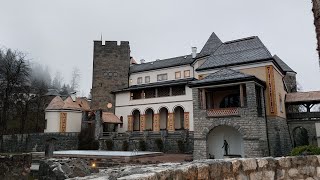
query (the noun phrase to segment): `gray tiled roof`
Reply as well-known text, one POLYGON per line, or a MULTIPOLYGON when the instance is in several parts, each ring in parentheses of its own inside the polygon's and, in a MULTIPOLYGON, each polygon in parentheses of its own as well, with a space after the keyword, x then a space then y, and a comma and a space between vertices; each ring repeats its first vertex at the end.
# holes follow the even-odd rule
POLYGON ((60 96, 59 92, 55 89, 48 89, 48 92, 44 95, 49 96, 60 96))
POLYGON ((244 80, 255 79, 256 79, 256 77, 252 75, 245 74, 235 70, 224 68, 214 73, 210 74, 203 79, 201 80, 196 80, 189 83, 191 85, 189 86, 205 85, 209 84, 211 85, 223 83, 227 83, 244 80))
POLYGON ((181 85, 186 84, 191 81, 196 80, 193 78, 187 78, 183 79, 173 80, 166 81, 162 81, 151 83, 135 85, 133 85, 127 88, 115 91, 113 92, 118 92, 132 90, 136 90, 149 88, 158 87, 168 86, 177 85, 181 85))
POLYGON ((130 73, 132 73, 144 71, 158 69, 164 68, 177 66, 189 64, 193 63, 194 60, 191 55, 184 55, 186 56, 181 56, 168 59, 160 60, 155 61, 141 64, 135 64, 130 67, 130 73))
POLYGON ((284 72, 296 72, 292 69, 283 61, 276 55, 274 55, 273 58, 280 67, 284 72))
POLYGON ((223 43, 197 70, 201 70, 220 67, 226 67, 224 66, 253 62, 261 60, 272 59, 272 56, 268 50, 261 41, 258 37, 254 36, 252 37, 246 38, 227 42, 223 43))
POLYGON ((218 49, 217 48, 221 45, 222 45, 222 42, 214 32, 213 32, 202 49, 201 51, 197 56, 197 58, 203 57, 208 55, 213 54, 214 51, 218 49))

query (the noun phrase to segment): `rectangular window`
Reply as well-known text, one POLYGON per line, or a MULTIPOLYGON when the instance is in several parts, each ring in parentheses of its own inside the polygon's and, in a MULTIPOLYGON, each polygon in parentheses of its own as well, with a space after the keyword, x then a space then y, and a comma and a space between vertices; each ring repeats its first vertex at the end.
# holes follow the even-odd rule
POLYGON ((283 101, 280 93, 279 95, 279 100, 280 108, 280 112, 283 113, 283 101))
POLYGON ((175 72, 175 79, 180 79, 181 77, 181 71, 177 71, 179 72, 175 72))
POLYGON ((172 89, 172 96, 185 95, 185 86, 173 86, 172 89))
POLYGON ((131 96, 130 99, 133 100, 138 99, 142 99, 142 90, 134 90, 136 91, 131 91, 131 95, 129 96, 131 96))
POLYGON ((151 89, 145 89, 144 91, 145 95, 145 98, 155 98, 155 89, 153 88, 149 88, 151 89))
POLYGON ((263 111, 262 106, 262 99, 261 88, 259 86, 255 86, 256 95, 257 111, 259 117, 263 116, 262 115, 262 109, 263 111))
POLYGON ((145 76, 145 83, 150 83, 150 76, 145 76))
POLYGON ((190 77, 190 70, 186 70, 185 69, 184 74, 185 79, 186 77, 190 77))
POLYGON ((158 90, 158 97, 163 97, 170 96, 170 87, 159 87, 158 90))
POLYGON ((157 75, 157 79, 158 81, 162 81, 167 80, 167 73, 165 74, 161 74, 157 75))
POLYGON ((142 77, 138 77, 137 80, 137 84, 142 84, 142 77))

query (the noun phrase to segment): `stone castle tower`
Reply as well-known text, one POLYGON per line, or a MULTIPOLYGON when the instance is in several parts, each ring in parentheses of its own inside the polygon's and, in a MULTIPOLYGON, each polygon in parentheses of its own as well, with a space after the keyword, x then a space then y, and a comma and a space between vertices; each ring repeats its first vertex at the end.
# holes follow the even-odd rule
POLYGON ((104 46, 101 41, 94 41, 93 64, 92 94, 92 99, 91 108, 94 109, 102 109, 102 110, 114 113, 115 107, 115 95, 111 92, 113 91, 129 87, 128 86, 128 82, 130 63, 130 47, 128 41, 121 41, 120 45, 117 44, 117 41, 106 41, 104 46), (112 107, 109 106, 111 103, 112 107), (108 103, 109 107, 107 107, 108 103))

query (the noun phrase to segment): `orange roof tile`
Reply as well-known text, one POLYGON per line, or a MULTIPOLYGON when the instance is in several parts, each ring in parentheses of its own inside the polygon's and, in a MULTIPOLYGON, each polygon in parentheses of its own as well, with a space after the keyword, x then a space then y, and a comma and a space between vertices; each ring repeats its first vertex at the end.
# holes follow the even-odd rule
POLYGON ((320 102, 320 91, 312 91, 308 92, 302 92, 288 93, 286 96, 286 103, 304 103, 308 102, 313 103, 320 102))
POLYGON ((103 112, 102 115, 102 121, 108 123, 118 124, 122 124, 123 123, 115 114, 108 112, 103 112))
POLYGON ((53 98, 47 107, 46 110, 62 109, 64 105, 64 103, 61 97, 59 96, 55 96, 57 97, 53 98))

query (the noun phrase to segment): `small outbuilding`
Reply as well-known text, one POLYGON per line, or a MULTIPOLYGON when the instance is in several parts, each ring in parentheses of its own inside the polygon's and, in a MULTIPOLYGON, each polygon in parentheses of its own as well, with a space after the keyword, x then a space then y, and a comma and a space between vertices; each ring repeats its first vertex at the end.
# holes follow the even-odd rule
POLYGON ((82 116, 82 112, 84 111, 88 111, 90 108, 88 100, 85 98, 78 98, 69 96, 64 100, 59 96, 54 97, 48 106, 45 111, 45 127, 44 132, 46 133, 61 132, 80 132, 81 130, 82 116))

